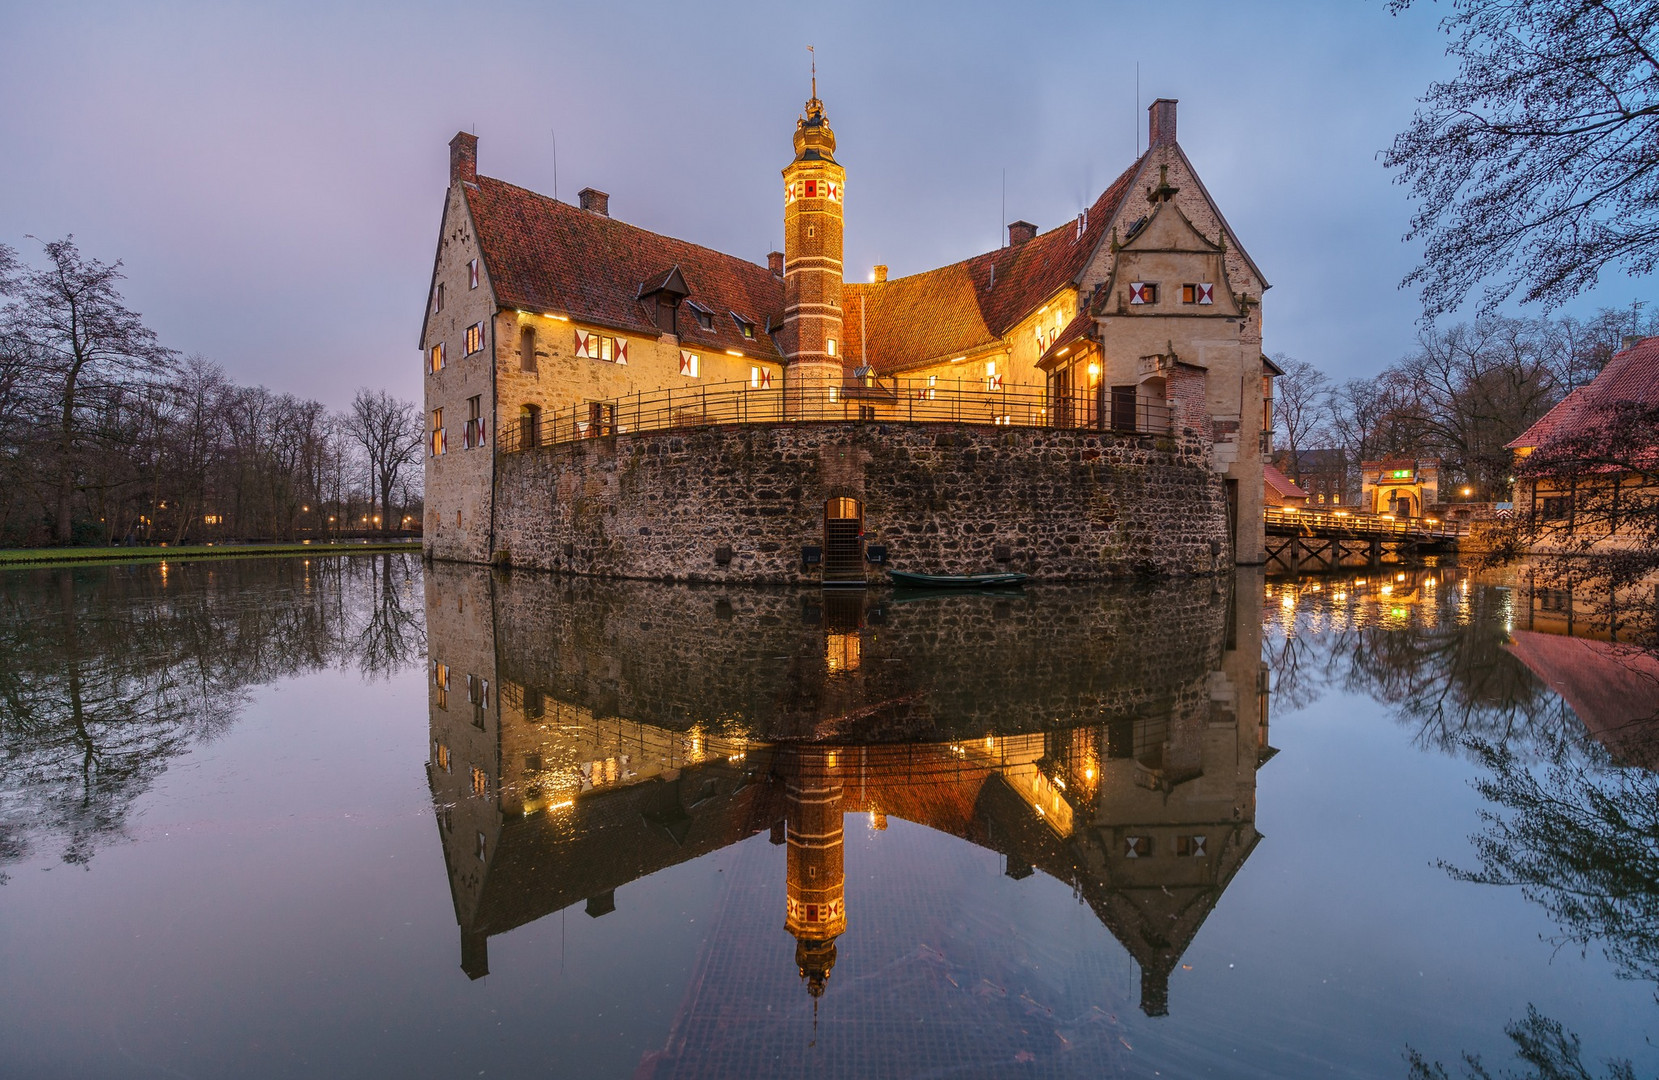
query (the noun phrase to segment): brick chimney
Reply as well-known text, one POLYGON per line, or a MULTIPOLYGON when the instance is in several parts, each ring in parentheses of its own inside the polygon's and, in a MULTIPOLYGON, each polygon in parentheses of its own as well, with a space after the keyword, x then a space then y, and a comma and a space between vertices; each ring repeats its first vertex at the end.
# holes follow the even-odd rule
POLYGON ((476 183, 477 177, 477 136, 460 131, 450 142, 450 182, 462 181, 476 183))
POLYGON ((1008 240, 1009 246, 1017 246, 1034 238, 1037 234, 1037 227, 1029 222, 1020 220, 1008 224, 1008 240))
POLYGON ((602 216, 609 216, 608 209, 608 193, 589 187, 583 189, 578 192, 579 205, 581 209, 590 211, 602 216))
POLYGON ((888 276, 888 266, 885 264, 876 264, 873 268, 873 281, 876 283, 886 283, 888 276))
POLYGON ((1148 148, 1175 144, 1177 127, 1176 122, 1177 99, 1158 98, 1149 107, 1148 148))
POLYGON ((777 251, 768 252, 768 267, 773 276, 781 278, 784 273, 784 253, 777 251))

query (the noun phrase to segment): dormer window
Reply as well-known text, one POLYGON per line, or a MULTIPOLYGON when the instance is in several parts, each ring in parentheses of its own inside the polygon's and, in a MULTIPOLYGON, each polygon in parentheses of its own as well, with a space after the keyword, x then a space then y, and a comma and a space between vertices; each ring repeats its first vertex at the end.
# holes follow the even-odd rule
POLYGON ((754 324, 746 320, 732 311, 731 316, 739 331, 744 338, 752 340, 755 335, 755 329, 754 324))
POLYGON ((705 331, 713 331, 714 312, 691 301, 687 301, 687 306, 693 314, 700 328, 705 331))

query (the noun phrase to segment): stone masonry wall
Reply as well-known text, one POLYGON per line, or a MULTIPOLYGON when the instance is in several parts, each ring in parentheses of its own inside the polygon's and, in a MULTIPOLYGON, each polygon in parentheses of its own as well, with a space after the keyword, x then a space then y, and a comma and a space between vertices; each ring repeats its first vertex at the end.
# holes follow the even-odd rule
MULTIPOLYGON (((612 437, 500 456, 497 466, 495 558, 513 565, 599 576, 666 580, 801 583, 818 581, 818 569, 802 565, 802 546, 822 544, 825 503, 835 496, 862 501, 868 543, 885 545, 893 569, 962 574, 1009 569, 1052 581, 1203 574, 1231 565, 1224 490, 1201 440, 1040 429, 836 422, 738 426, 612 437)), ((885 576, 872 566, 871 581, 885 576)))

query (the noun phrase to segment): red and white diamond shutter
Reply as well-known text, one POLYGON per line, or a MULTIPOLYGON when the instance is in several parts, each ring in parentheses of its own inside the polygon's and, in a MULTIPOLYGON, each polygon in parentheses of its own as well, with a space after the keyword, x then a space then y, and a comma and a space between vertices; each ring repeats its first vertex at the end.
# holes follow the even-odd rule
POLYGON ((1133 305, 1140 305, 1150 302, 1151 289, 1149 283, 1141 282, 1131 282, 1129 287, 1130 291, 1129 302, 1133 305))
POLYGON ((1213 283, 1199 283, 1196 288, 1196 302, 1201 305, 1213 305, 1214 287, 1213 283))

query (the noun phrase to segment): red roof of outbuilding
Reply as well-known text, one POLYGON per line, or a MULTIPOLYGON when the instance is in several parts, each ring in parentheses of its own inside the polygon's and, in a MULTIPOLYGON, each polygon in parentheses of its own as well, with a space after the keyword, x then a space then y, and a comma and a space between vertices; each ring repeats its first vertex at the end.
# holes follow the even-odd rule
POLYGON ((739 349, 752 355, 776 357, 782 355, 765 330, 782 324, 783 284, 767 267, 572 206, 496 179, 481 176, 462 188, 475 222, 486 271, 500 304, 539 313, 554 313, 616 329, 656 335, 660 332, 639 297, 642 285, 678 267, 690 291, 689 299, 714 312, 713 328, 705 331, 691 313, 682 311, 677 323, 681 338, 687 345, 739 349), (731 313, 736 313, 754 325, 754 338, 745 338, 731 313))
POLYGON ((1659 336, 1644 338, 1631 347, 1615 354, 1603 369, 1589 384, 1573 391, 1516 439, 1506 445, 1510 449, 1538 447, 1554 439, 1582 433, 1586 424, 1604 409, 1620 402, 1634 402, 1649 406, 1659 406, 1659 336))
POLYGON ((1269 464, 1263 464, 1264 481, 1282 498, 1297 498, 1308 499, 1308 493, 1297 485, 1273 465, 1269 464))

